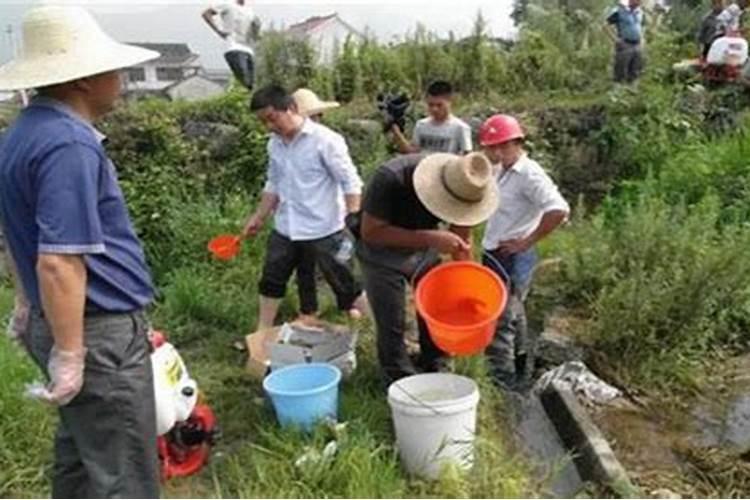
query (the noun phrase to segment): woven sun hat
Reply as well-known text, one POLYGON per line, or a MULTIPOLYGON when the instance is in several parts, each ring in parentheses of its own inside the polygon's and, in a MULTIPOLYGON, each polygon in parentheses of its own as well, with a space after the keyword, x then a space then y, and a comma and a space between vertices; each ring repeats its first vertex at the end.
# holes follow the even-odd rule
POLYGON ((0 67, 0 90, 15 90, 37 88, 63 83, 139 64, 160 57, 157 52, 117 42, 104 32, 91 14, 82 7, 42 5, 30 10, 25 17, 22 26, 23 47, 19 57, 0 67))
POLYGON ((299 114, 306 116, 312 116, 334 108, 338 108, 340 104, 334 101, 323 101, 311 90, 304 88, 300 88, 292 94, 296 104, 299 114))
POLYGON ((487 157, 480 153, 472 153, 462 156, 445 153, 434 153, 421 160, 414 173, 414 185, 417 196, 427 209, 443 221, 458 226, 474 226, 485 221, 496 211, 499 201, 498 193, 492 166, 487 157))

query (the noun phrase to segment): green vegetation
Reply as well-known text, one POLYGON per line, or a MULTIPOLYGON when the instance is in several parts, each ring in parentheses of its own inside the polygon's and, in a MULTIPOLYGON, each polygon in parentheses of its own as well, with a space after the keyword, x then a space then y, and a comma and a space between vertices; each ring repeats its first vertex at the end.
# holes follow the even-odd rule
MULTIPOLYGON (((357 46, 347 40, 332 68, 316 67, 310 46, 275 33, 265 34, 259 73, 263 80, 308 87, 347 104, 326 116, 326 121, 346 136, 353 156, 365 177, 391 153, 386 137, 353 120, 378 119, 372 98, 380 91, 404 89, 418 100, 427 81, 447 77, 459 87, 458 114, 475 122, 499 110, 520 115, 528 130, 532 154, 550 171, 577 209, 569 226, 544 244, 544 256, 561 258, 558 271, 544 274, 539 292, 583 319, 575 333, 587 343, 595 369, 653 396, 702 390, 707 364, 748 348, 750 319, 750 238, 748 234, 750 130, 743 112, 747 97, 735 89, 706 90, 672 79, 668 67, 694 50, 688 32, 703 7, 680 5, 650 28, 647 73, 636 87, 612 87, 609 82, 610 44, 599 28, 604 0, 568 1, 563 9, 550 0, 517 2, 521 33, 514 44, 490 38, 479 15, 472 35, 465 39, 441 38, 420 26, 399 45, 384 45, 370 39, 357 46)), ((148 101, 121 108, 103 124, 126 196, 160 291, 152 316, 155 327, 168 332, 217 413, 225 435, 210 466, 197 477, 170 483, 169 496, 362 497, 513 497, 539 494, 546 486, 515 453, 502 399, 488 383, 481 359, 460 360, 456 369, 480 380, 482 395, 477 467, 465 477, 450 471, 434 485, 410 479, 402 473, 395 451, 388 408, 377 373, 372 325, 361 323, 358 372, 343 387, 341 415, 348 428, 338 437, 339 453, 333 462, 302 470, 293 463, 309 446, 321 449, 334 434, 321 427, 311 438, 279 429, 258 385, 243 370, 245 355, 232 347, 254 328, 264 235, 244 244, 241 257, 230 263, 212 262, 204 246, 215 233, 237 232, 260 191, 266 164, 266 134, 247 110, 247 93, 237 88, 223 97, 198 104, 148 101)), ((54 413, 22 398, 23 386, 39 374, 21 350, 0 338, 0 496, 40 496, 47 495, 54 413)), ((283 320, 295 317, 296 291, 291 287, 282 308, 283 320)), ((7 286, 0 287, 0 312, 8 312, 12 297, 7 286)), ((324 302, 324 317, 341 321, 328 296, 324 302)), ((423 103, 415 102, 412 119, 423 111, 423 103)))
MULTIPOLYGON (((223 435, 210 466, 193 478, 172 481, 165 494, 176 497, 412 497, 514 497, 534 495, 543 480, 532 481, 526 466, 514 451, 505 421, 502 400, 487 378, 480 359, 464 360, 456 369, 478 380, 481 387, 477 466, 468 476, 449 471, 435 484, 409 479, 401 470, 393 441, 390 414, 375 363, 373 333, 369 324, 361 324, 359 366, 353 378, 343 384, 340 419, 348 425, 338 436, 322 426, 312 437, 281 429, 264 399, 260 383, 244 372, 245 354, 232 348, 254 324, 258 253, 254 247, 245 249, 240 259, 226 265, 206 262, 174 272, 152 317, 155 326, 168 332, 218 416, 223 435), (307 468, 297 468, 293 463, 310 447, 321 450, 329 440, 336 438, 340 449, 332 462, 307 468)), ((51 454, 50 444, 54 422, 53 411, 22 398, 23 384, 39 376, 25 354, 2 338, 0 342, 0 373, 4 382, 0 399, 0 439, 6 444, 0 451, 0 496, 47 496, 51 454)), ((6 289, 0 298, 3 313, 9 311, 12 296, 6 289)), ((288 319, 294 314, 289 303, 284 316, 288 319)), ((327 311, 333 306, 332 297, 327 296, 327 311)))

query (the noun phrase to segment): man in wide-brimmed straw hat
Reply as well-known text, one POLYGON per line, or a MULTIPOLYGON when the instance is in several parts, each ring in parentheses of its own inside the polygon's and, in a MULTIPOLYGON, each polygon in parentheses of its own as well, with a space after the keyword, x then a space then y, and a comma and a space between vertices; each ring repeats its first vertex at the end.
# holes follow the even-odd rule
POLYGON ((49 383, 31 388, 29 394, 59 408, 60 422, 56 438, 52 496, 65 498, 106 497, 159 497, 159 485, 154 394, 147 321, 143 311, 153 298, 152 282, 141 245, 133 229, 115 171, 103 145, 104 137, 91 123, 113 108, 121 92, 120 69, 156 58, 158 53, 118 43, 105 34, 87 11, 76 7, 42 6, 31 9, 23 21, 23 50, 20 57, 0 68, 0 90, 35 88, 38 95, 5 133, 0 144, 0 216, 24 292, 31 305, 30 321, 20 329, 33 358, 49 378, 49 383))
POLYGON ((452 255, 454 259, 467 259, 470 255, 470 229, 487 219, 498 207, 498 199, 492 168, 487 158, 478 152, 462 156, 445 153, 436 153, 428 156, 419 154, 400 156, 381 166, 375 173, 366 190, 360 229, 361 239, 358 252, 364 275, 365 287, 377 328, 377 346, 379 361, 387 383, 421 371, 437 371, 443 368, 443 354, 432 342, 421 319, 419 323, 421 354, 416 367, 409 357, 404 346, 406 283, 416 283, 430 269, 440 262, 440 254, 452 255), (440 223, 448 223, 448 229, 440 229, 440 223))

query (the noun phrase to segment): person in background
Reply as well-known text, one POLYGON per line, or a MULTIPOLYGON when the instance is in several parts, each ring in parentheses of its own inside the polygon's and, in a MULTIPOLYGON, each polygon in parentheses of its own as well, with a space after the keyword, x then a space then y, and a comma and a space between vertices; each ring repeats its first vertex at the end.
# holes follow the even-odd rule
POLYGON ((627 6, 619 3, 606 19, 605 30, 615 45, 614 68, 614 81, 618 83, 633 83, 640 77, 644 67, 643 46, 643 34, 644 16, 640 5, 642 0, 628 0, 627 6))
POLYGON ((354 308, 364 310, 362 288, 353 275, 351 266, 353 244, 344 231, 346 214, 357 212, 360 207, 362 182, 352 161, 343 137, 328 128, 301 115, 298 111, 294 100, 282 86, 270 85, 254 92, 249 106, 272 134, 268 144, 269 165, 266 184, 258 207, 248 220, 243 231, 245 237, 256 236, 269 216, 275 212, 274 230, 269 237, 260 286, 258 330, 273 327, 281 300, 285 294, 288 280, 304 259, 317 263, 337 296, 339 309, 349 311, 354 308))
MULTIPOLYGON (((308 255, 301 258, 296 271, 301 313, 300 320, 306 323, 313 324, 317 321, 318 308, 316 278, 316 268, 314 255, 308 255)), ((321 123, 324 111, 338 108, 340 104, 334 101, 323 101, 311 90, 304 88, 299 88, 292 95, 300 115, 304 116, 317 123, 321 123)), ((367 311, 360 311, 356 306, 347 312, 352 319, 359 319, 367 311)), ((337 303, 344 302, 341 297, 337 297, 337 303)))
POLYGON ((494 340, 486 352, 495 380, 502 386, 513 389, 526 387, 533 373, 535 341, 528 333, 524 302, 530 288, 536 260, 535 245, 550 234, 566 220, 570 209, 554 183, 538 163, 529 158, 524 148, 525 135, 519 123, 514 117, 506 115, 494 115, 483 124, 479 133, 481 147, 488 158, 497 168, 497 184, 501 205, 489 218, 483 238, 484 264, 496 271, 509 287, 510 294, 508 305, 499 323, 494 340))
POLYGON ((738 0, 738 1, 727 6, 716 18, 718 36, 737 36, 741 35, 741 24, 742 16, 747 8, 748 4, 748 0, 738 0))
POLYGON ((254 83, 255 66, 253 45, 259 39, 260 21, 254 14, 251 8, 245 0, 228 0, 227 2, 210 7, 203 12, 202 17, 212 30, 224 40, 226 45, 224 56, 227 63, 236 79, 249 90, 252 90, 254 83), (216 23, 216 15, 220 18, 221 24, 216 23))
POLYGON ((367 188, 363 203, 358 256, 363 271, 365 287, 376 326, 378 359, 386 383, 423 371, 429 372, 445 370, 444 355, 431 340, 423 319, 418 317, 420 356, 415 365, 407 353, 404 343, 407 284, 417 284, 426 272, 440 263, 440 254, 447 254, 458 260, 468 259, 471 254, 471 228, 485 221, 497 208, 498 198, 491 165, 481 152, 460 156, 446 153, 401 155, 385 163, 376 170, 367 188), (442 222, 448 225, 447 229, 441 229, 442 222))
POLYGON ((718 33, 718 22, 717 17, 721 14, 724 9, 724 0, 712 0, 711 10, 703 17, 697 36, 698 43, 701 51, 702 59, 706 58, 710 49, 711 45, 715 39, 718 33))
POLYGON ((454 94, 452 85, 445 81, 435 81, 428 86, 426 100, 429 116, 418 121, 414 128, 412 140, 408 142, 399 126, 394 124, 391 129, 399 151, 404 154, 423 152, 442 152, 462 155, 472 151, 471 129, 467 124, 452 114, 452 105, 454 94))
POLYGON ((150 354, 149 328, 144 309, 152 302, 154 291, 142 246, 135 234, 113 165, 105 149, 105 138, 92 124, 114 107, 122 90, 119 70, 160 57, 157 52, 118 43, 103 32, 89 12, 79 7, 41 6, 30 9, 23 22, 24 50, 21 56, 0 68, 0 90, 36 89, 37 95, 4 134, 0 143, 0 216, 10 254, 30 309, 26 322, 18 326, 32 357, 50 381, 31 387, 28 395, 57 407, 60 418, 54 446, 55 461, 52 473, 52 496, 58 498, 159 498, 159 481, 154 386, 150 354))

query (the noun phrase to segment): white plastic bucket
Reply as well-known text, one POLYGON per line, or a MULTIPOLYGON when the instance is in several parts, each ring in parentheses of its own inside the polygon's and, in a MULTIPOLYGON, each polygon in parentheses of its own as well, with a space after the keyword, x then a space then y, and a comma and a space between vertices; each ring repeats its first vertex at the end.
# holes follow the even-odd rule
POLYGON ((388 401, 391 408, 400 457, 408 472, 429 479, 437 479, 443 467, 451 463, 463 469, 470 469, 474 460, 474 443, 479 395, 478 385, 467 377, 442 373, 431 373, 411 376, 394 382, 388 389, 388 401))

